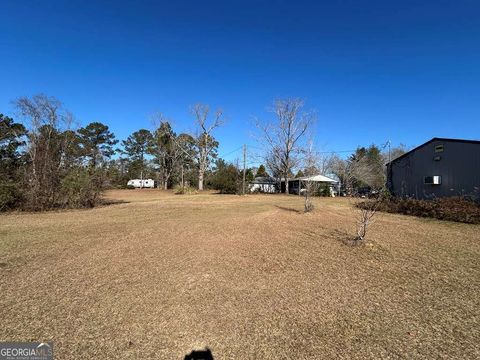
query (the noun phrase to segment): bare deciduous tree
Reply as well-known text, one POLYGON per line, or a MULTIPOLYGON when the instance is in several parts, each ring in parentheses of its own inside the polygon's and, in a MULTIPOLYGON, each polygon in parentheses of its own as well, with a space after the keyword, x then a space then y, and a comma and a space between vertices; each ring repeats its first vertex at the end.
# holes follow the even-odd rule
POLYGON ((359 149, 356 153, 352 155, 347 159, 342 159, 336 155, 332 156, 331 162, 332 172, 338 176, 342 184, 347 195, 357 195, 359 184, 363 184, 363 186, 368 186, 373 190, 381 189, 385 184, 385 174, 383 170, 383 166, 380 156, 377 160, 375 157, 369 156, 359 149))
POLYGON ((329 174, 333 172, 333 170, 334 162, 333 164, 334 159, 333 155, 330 153, 328 154, 318 154, 318 172, 323 175, 329 174))
POLYGON ((223 124, 223 114, 221 110, 217 110, 214 115, 213 122, 208 120, 210 109, 208 105, 200 104, 195 104, 192 108, 193 115, 195 115, 197 127, 197 134, 195 144, 197 151, 196 157, 198 169, 198 188, 201 192, 203 189, 205 172, 210 164, 212 159, 216 154, 216 148, 218 147, 218 143, 213 136, 213 131, 223 124))
POLYGON ((381 200, 380 198, 376 198, 360 203, 357 215, 357 235, 354 241, 361 241, 365 240, 367 233, 368 228, 373 222, 373 218, 376 213, 381 200))
POLYGON ((385 174, 383 170, 383 159, 378 148, 373 145, 366 149, 362 148, 357 150, 355 155, 351 157, 350 161, 353 171, 355 179, 368 186, 370 190, 367 195, 370 199, 357 204, 357 234, 355 241, 361 241, 365 240, 369 226, 373 223, 373 219, 380 205, 385 199, 386 191, 385 174))
POLYGON ((351 195, 353 192, 353 182, 355 178, 355 172, 357 164, 356 162, 350 162, 346 160, 341 158, 337 155, 333 155, 331 161, 332 172, 339 178, 343 188, 345 190, 346 194, 351 195))
POLYGON ((256 121, 256 126, 261 131, 261 136, 260 140, 266 151, 265 162, 272 172, 285 180, 285 192, 289 193, 288 184, 289 175, 292 171, 300 162, 300 155, 304 146, 303 140, 314 120, 314 113, 302 111, 304 104, 304 100, 293 98, 275 100, 273 110, 277 120, 273 122, 266 122, 256 121))
POLYGON ((60 101, 55 98, 40 94, 32 97, 21 97, 15 100, 14 104, 20 114, 29 124, 28 142, 27 152, 29 160, 28 179, 27 183, 29 188, 28 197, 34 207, 39 209, 48 208, 57 202, 59 191, 62 167, 66 164, 65 150, 73 139, 62 132, 67 129, 73 121, 73 115, 64 109, 60 101))

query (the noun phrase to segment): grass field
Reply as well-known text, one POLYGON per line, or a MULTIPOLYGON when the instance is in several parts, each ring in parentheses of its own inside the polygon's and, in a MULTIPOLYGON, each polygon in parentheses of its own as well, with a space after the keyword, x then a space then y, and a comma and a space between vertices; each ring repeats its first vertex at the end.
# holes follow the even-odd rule
POLYGON ((351 247, 341 241, 354 233, 354 212, 348 199, 316 198, 316 209, 310 214, 301 213, 302 201, 299 197, 278 195, 226 196, 211 194, 180 196, 154 190, 109 191, 107 197, 124 202, 91 210, 78 210, 32 214, 16 213, 0 216, 0 341, 54 341, 56 359, 181 359, 193 349, 210 348, 215 359, 420 358, 480 358, 480 226, 446 222, 380 213, 370 231, 370 245, 351 247))

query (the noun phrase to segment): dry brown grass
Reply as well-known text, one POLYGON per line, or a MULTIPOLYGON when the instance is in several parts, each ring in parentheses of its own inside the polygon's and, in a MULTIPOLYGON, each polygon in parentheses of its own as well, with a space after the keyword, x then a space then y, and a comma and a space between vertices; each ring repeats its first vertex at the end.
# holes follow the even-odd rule
POLYGON ((371 244, 363 247, 346 246, 341 240, 355 233, 353 211, 345 199, 316 199, 316 210, 309 214, 289 210, 302 210, 302 200, 294 196, 225 196, 209 194, 182 196, 165 192, 144 190, 140 191, 111 191, 107 197, 127 202, 95 209, 31 214, 9 214, 0 216, 0 340, 50 340, 54 342, 57 359, 180 359, 191 350, 208 346, 216 359, 411 358, 480 358, 480 226, 445 222, 381 213, 370 232, 371 244))

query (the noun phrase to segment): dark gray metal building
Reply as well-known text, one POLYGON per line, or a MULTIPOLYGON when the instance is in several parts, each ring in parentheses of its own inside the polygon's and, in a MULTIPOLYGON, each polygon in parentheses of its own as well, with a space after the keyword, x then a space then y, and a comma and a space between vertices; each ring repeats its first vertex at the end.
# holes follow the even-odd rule
POLYGON ((429 141, 415 148, 387 164, 387 186, 393 195, 421 199, 428 199, 436 197, 463 196, 480 199, 480 141, 439 138, 434 138, 429 141))

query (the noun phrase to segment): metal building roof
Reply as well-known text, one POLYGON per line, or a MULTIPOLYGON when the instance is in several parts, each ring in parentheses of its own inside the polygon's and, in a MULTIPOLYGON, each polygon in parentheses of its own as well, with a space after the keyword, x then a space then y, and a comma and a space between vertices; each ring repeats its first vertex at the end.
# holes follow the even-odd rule
POLYGON ((387 163, 387 165, 395 162, 400 159, 401 159, 419 149, 435 141, 445 141, 456 142, 467 143, 480 144, 480 141, 478 140, 455 139, 451 138, 443 138, 435 137, 430 140, 414 148, 400 156, 394 159, 387 163))

